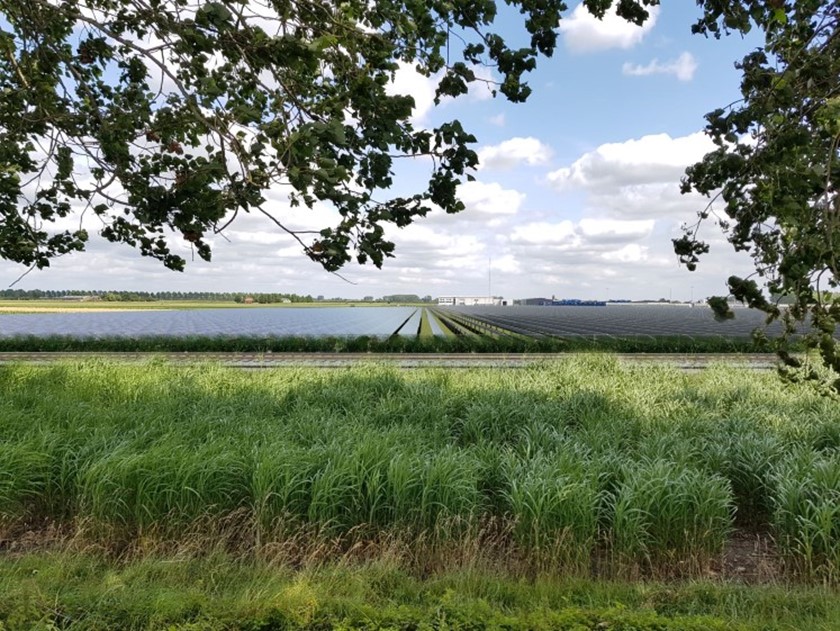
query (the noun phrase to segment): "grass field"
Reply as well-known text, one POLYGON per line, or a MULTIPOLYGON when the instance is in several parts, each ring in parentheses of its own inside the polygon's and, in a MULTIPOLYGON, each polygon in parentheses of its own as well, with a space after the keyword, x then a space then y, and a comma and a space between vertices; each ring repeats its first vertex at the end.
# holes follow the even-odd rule
POLYGON ((98 553, 66 551, 0 556, 0 628, 9 631, 70 629, 90 631, 135 630, 187 631, 374 630, 418 629, 540 631, 834 631, 840 627, 840 600, 834 590, 823 587, 724 584, 706 581, 685 583, 636 583, 545 577, 522 580, 497 573, 466 568, 417 577, 385 557, 361 564, 333 563, 294 568, 268 559, 246 560, 218 551, 198 555, 189 551, 176 554, 150 553, 130 559, 115 559, 98 553))
POLYGON ((298 368, 245 372, 213 366, 121 365, 99 361, 51 366, 0 366, 0 552, 0 585, 13 595, 0 605, 0 629, 15 628, 9 621, 48 615, 43 602, 64 602, 59 611, 110 610, 166 611, 168 597, 178 614, 154 626, 138 612, 137 629, 196 620, 183 611, 206 611, 225 619, 210 603, 221 580, 238 584, 236 611, 253 621, 300 598, 304 613, 298 622, 240 628, 358 628, 368 606, 372 628, 420 628, 448 610, 461 626, 477 615, 489 629, 514 619, 513 628, 661 629, 754 628, 839 628, 835 587, 840 577, 840 407, 836 402, 780 383, 774 376, 718 367, 694 375, 657 367, 622 367, 606 356, 518 369, 404 370, 374 365, 328 371, 298 368), (818 603, 810 613, 799 611, 783 592, 741 591, 731 585, 647 587, 649 581, 716 579, 826 585, 821 589, 801 587, 803 602, 818 603), (388 606, 361 593, 341 598, 339 571, 379 581, 388 606), (532 583, 538 577, 552 585, 580 581, 597 594, 584 604, 532 583), (199 579, 193 599, 165 591, 181 568, 199 579), (485 587, 483 597, 446 583, 466 573, 485 587), (267 566, 279 574, 264 592, 252 583, 267 566), (217 571, 196 569, 206 562, 207 549, 224 556, 217 571), (764 545, 759 562, 743 543, 764 545), (525 584, 523 595, 510 602, 504 594, 525 584), (775 616, 774 627, 756 620, 775 616), (372 578, 384 565, 386 577, 372 578), (554 618, 569 615, 565 627, 554 618), (718 621, 693 620, 706 614, 718 621))
MULTIPOLYGON (((118 337, 28 336, 0 337, 0 352, 244 352, 409 353, 555 353, 570 352, 655 353, 755 353, 769 350, 757 346, 748 338, 669 336, 635 336, 623 337, 601 336, 537 337, 515 336, 497 337, 467 333, 457 335, 446 329, 444 336, 425 335, 409 336, 331 336, 327 335, 303 337, 257 336, 248 335, 234 336, 207 335, 118 337)), ((794 342, 791 351, 802 351, 801 347, 794 342)))

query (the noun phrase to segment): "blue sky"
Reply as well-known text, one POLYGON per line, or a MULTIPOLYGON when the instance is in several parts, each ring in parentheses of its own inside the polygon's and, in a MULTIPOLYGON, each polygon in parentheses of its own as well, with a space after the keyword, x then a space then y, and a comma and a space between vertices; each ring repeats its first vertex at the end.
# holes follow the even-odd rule
MULTIPOLYGON (((434 78, 423 78, 408 67, 401 69, 392 90, 415 96, 415 124, 428 126, 457 117, 477 138, 482 165, 475 181, 460 191, 468 209, 456 217, 434 212, 411 227, 388 232, 397 244, 396 255, 380 269, 349 264, 342 273, 353 285, 325 272, 303 256, 299 247, 265 220, 248 216, 231 226, 224 239, 214 239, 214 262, 189 262, 185 274, 170 272, 125 246, 115 246, 95 237, 88 252, 57 260, 50 269, 29 273, 17 286, 23 288, 51 288, 289 292, 355 297, 396 293, 487 295, 489 271, 492 293, 514 299, 533 296, 696 299, 725 291, 725 277, 750 270, 749 259, 735 254, 710 224, 705 233, 713 249, 693 274, 677 264, 670 242, 707 202, 697 196, 679 196, 678 187, 682 171, 711 148, 702 133, 704 113, 737 100, 739 76, 733 63, 761 42, 754 37, 731 36, 718 40, 691 35, 690 27, 700 11, 692 2, 666 2, 641 29, 611 16, 599 23, 573 3, 564 18, 558 49, 552 59, 543 59, 528 80, 534 91, 527 103, 513 105, 477 86, 465 97, 433 107, 434 78)), ((329 224, 331 211, 322 207, 306 212, 289 208, 281 191, 269 193, 271 210, 297 228, 321 228, 329 224)), ((429 165, 419 160, 400 166, 393 192, 409 192, 423 183, 429 165)), ((0 263, 0 284, 8 286, 25 270, 9 263, 0 263)), ((496 28, 505 35, 515 32, 514 15, 502 14, 496 28)))

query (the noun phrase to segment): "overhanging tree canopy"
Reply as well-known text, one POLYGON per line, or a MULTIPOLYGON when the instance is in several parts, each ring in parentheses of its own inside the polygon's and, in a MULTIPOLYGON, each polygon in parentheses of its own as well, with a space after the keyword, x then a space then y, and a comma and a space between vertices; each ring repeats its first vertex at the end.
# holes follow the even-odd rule
MULTIPOLYGON (((411 125, 412 97, 389 94, 388 86, 400 64, 413 64, 423 75, 440 77, 436 98, 462 95, 476 79, 475 66, 491 64, 499 80, 493 86, 511 101, 525 101, 530 91, 523 78, 540 56, 553 54, 562 0, 509 0, 522 15, 529 43, 515 50, 490 28, 498 10, 493 0, 342 0, 0 0, 0 257, 42 269, 56 256, 84 248, 89 236, 85 229, 56 229, 56 221, 76 215, 82 207, 101 221, 101 235, 112 241, 128 243, 172 269, 183 269, 185 260, 173 251, 173 236, 191 242, 201 259, 212 257, 206 236, 223 230, 240 212, 262 212, 299 240, 306 254, 332 272, 353 258, 379 266, 395 247, 383 235, 384 224, 406 225, 427 213, 432 203, 452 214, 463 209, 455 189, 477 163, 472 137, 456 119, 429 131, 411 125), (293 231, 264 205, 266 189, 284 187, 293 205, 326 202, 339 212, 341 221, 312 235, 293 231), (410 196, 386 198, 396 158, 429 155, 434 162, 426 189, 410 196)), ((641 24, 653 0, 620 0, 617 12, 627 19, 641 24)), ((602 15, 612 2, 585 0, 591 11, 602 15)))
MULTIPOLYGON (((700 212, 700 220, 675 242, 676 253, 693 270, 701 256, 709 246, 698 238, 698 229, 707 219, 714 218, 736 250, 749 252, 755 262, 755 278, 728 278, 730 294, 752 307, 767 312, 769 322, 780 318, 788 335, 796 333, 801 321, 810 320, 810 329, 804 338, 809 347, 818 349, 826 365, 833 371, 829 386, 840 394, 840 351, 835 335, 840 316, 840 84, 840 3, 823 0, 752 0, 733 3, 706 1, 705 16, 695 27, 696 32, 719 34, 728 29, 745 31, 758 26, 765 34, 765 46, 747 55, 740 64, 742 100, 707 114, 707 132, 718 148, 688 170, 683 183, 684 193, 693 190, 713 197, 711 205, 700 212), (788 309, 769 297, 783 297, 791 303, 788 309), (720 201, 722 213, 713 212, 720 201)), ((720 317, 732 317, 724 297, 709 301, 720 317)), ((786 339, 781 339, 780 354, 790 368, 800 368, 800 362, 785 351, 786 339)), ((805 378, 822 379, 818 371, 807 368, 805 378)))
MULTIPOLYGON (((298 239, 308 256, 333 272, 352 259, 381 266, 394 247, 384 236, 383 225, 408 225, 436 205, 451 213, 464 209, 455 192, 477 162, 469 132, 456 120, 430 130, 411 125, 412 98, 390 94, 388 87, 401 63, 438 78, 437 98, 462 95, 477 78, 475 68, 483 63, 494 68, 497 90, 512 101, 525 101, 530 91, 524 78, 540 56, 553 54, 563 0, 509 0, 529 37, 526 46, 514 50, 492 29, 498 6, 494 0, 35 0, 0 0, 0 257, 42 269, 53 257, 84 248, 89 236, 83 228, 68 229, 63 225, 83 211, 99 219, 106 239, 130 244, 174 269, 183 269, 185 261, 171 249, 176 238, 192 243, 200 258, 211 259, 207 236, 221 231, 242 212, 262 212, 298 239), (295 205, 333 205, 341 220, 311 235, 293 231, 265 207, 265 191, 281 186, 295 205), (426 189, 408 197, 387 197, 395 159, 429 155, 433 164, 426 189)), ((712 35, 761 28, 767 43, 742 61, 742 101, 708 114, 708 132, 719 148, 689 170, 682 187, 722 199, 725 208, 719 223, 736 249, 749 251, 768 290, 794 299, 791 310, 781 311, 753 279, 730 278, 731 293, 795 330, 796 321, 810 314, 815 328, 809 339, 833 370, 840 371, 835 335, 840 299, 822 290, 838 288, 840 96, 840 7, 831 0, 696 0, 703 13, 693 32, 712 35)), ((614 3, 621 17, 642 24, 654 0, 583 0, 592 13, 601 17, 614 3)), ((707 248, 696 232, 711 210, 674 245, 681 259, 692 269, 707 248)), ((711 303, 726 317, 725 300, 711 303)))

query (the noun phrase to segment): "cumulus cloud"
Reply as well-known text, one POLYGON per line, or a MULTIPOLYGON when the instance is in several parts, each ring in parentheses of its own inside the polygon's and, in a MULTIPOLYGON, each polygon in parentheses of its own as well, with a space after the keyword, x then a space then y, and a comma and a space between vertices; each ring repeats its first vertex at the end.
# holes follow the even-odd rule
POLYGON ((605 218, 585 218, 579 222, 579 232, 584 238, 591 243, 613 244, 617 242, 624 242, 641 239, 650 235, 654 226, 654 219, 621 221, 605 218))
POLYGON ((490 261, 490 268, 494 271, 515 274, 521 273, 522 267, 519 261, 512 254, 506 254, 499 258, 495 258, 490 261))
POLYGON ((692 80, 698 65, 697 61, 691 53, 687 52, 683 52, 678 58, 669 61, 661 62, 655 58, 646 65, 634 64, 628 62, 623 64, 622 71, 624 75, 631 76, 645 76, 657 74, 673 75, 680 81, 687 82, 692 80))
POLYGON ((708 200, 697 194, 679 195, 679 181, 687 166, 699 160, 715 146, 701 133, 673 138, 663 133, 601 145, 549 174, 548 181, 557 194, 553 213, 566 206, 581 218, 540 219, 514 225, 506 237, 506 251, 527 271, 530 284, 549 288, 543 295, 554 293, 568 297, 670 297, 685 300, 719 292, 721 279, 732 273, 750 269, 746 256, 733 252, 723 238, 709 238, 714 253, 701 263, 701 271, 691 275, 679 265, 672 249, 671 239, 680 234, 679 225, 696 218, 696 212, 705 208, 708 200))
POLYGON ((663 284, 672 282, 673 275, 681 271, 669 251, 670 242, 653 220, 628 221, 606 217, 589 217, 577 221, 567 220, 530 222, 516 227, 510 232, 506 250, 528 274, 527 286, 510 285, 521 296, 523 290, 533 296, 554 294, 565 297, 659 297, 663 284))
POLYGON ((649 248, 636 243, 628 244, 617 250, 605 253, 601 256, 605 261, 623 263, 627 263, 643 261, 647 258, 649 248))
POLYGON ((511 242, 516 244, 535 245, 571 246, 575 245, 578 236, 574 224, 568 220, 555 223, 545 222, 534 222, 516 226, 512 232, 510 238, 511 242))
POLYGON ((531 166, 548 164, 553 151, 549 147, 536 138, 532 137, 515 137, 496 145, 483 147, 478 153, 480 168, 507 170, 523 164, 531 166))
MULTIPOLYGON (((213 264, 192 259, 188 244, 178 251, 189 260, 185 274, 166 272, 158 262, 140 258, 135 250, 93 239, 87 253, 57 260, 50 272, 33 272, 20 283, 22 287, 60 288, 285 291, 316 295, 357 297, 398 293, 482 295, 487 292, 488 266, 492 268, 492 293, 510 298, 557 294, 564 297, 667 298, 673 292, 674 299, 697 298, 724 290, 722 278, 751 269, 745 254, 737 255, 713 229, 704 234, 712 244, 712 255, 702 261, 699 271, 691 275, 678 265, 670 240, 680 234, 678 225, 692 218, 708 201, 699 196, 678 194, 678 181, 686 166, 698 160, 712 147, 701 133, 675 138, 662 134, 605 144, 570 160, 548 178, 553 190, 543 199, 538 189, 526 195, 503 181, 475 181, 458 188, 467 208, 463 213, 449 216, 438 209, 406 228, 386 227, 386 237, 396 243, 396 258, 386 260, 383 269, 350 264, 340 273, 355 284, 351 286, 307 259, 296 242, 261 215, 241 213, 224 236, 213 239, 213 264)), ((336 211, 318 203, 314 209, 290 208, 284 189, 268 191, 266 207, 292 229, 307 230, 336 224, 336 211)), ((0 280, 9 285, 23 270, 0 261, 0 280)))
POLYGON ((487 251, 485 235, 479 232, 469 233, 440 229, 424 224, 413 224, 405 229, 387 232, 396 245, 397 257, 380 270, 370 268, 353 270, 354 277, 369 278, 381 282, 392 275, 404 276, 408 275, 416 277, 418 283, 427 283, 437 285, 444 285, 461 282, 470 277, 481 278, 486 277, 487 261, 487 251))
POLYGON ((628 49, 640 43, 655 25, 659 10, 658 6, 647 7, 650 16, 641 27, 631 23, 617 15, 614 6, 600 20, 592 15, 582 3, 577 5, 570 15, 561 20, 559 27, 567 48, 574 53, 590 53, 614 48, 628 49))
POLYGON ((671 180, 667 182, 624 186, 591 191, 587 198, 589 206, 607 214, 629 217, 682 217, 687 219, 693 216, 695 212, 707 203, 702 196, 694 193, 686 195, 681 195, 677 180, 671 180))
POLYGON ((612 251, 619 245, 627 245, 650 236, 654 227, 654 220, 632 220, 628 221, 608 218, 585 218, 576 223, 569 220, 563 220, 559 222, 532 222, 515 227, 510 236, 510 242, 515 244, 572 250, 582 253, 588 251, 612 251))
MULTIPOLYGON (((399 61, 393 80, 386 88, 387 93, 391 95, 404 95, 414 97, 415 104, 411 119, 412 123, 419 126, 425 124, 431 111, 435 106, 434 100, 437 86, 443 75, 442 71, 429 76, 424 75, 416 70, 415 65, 404 61, 399 61)), ((473 101, 483 101, 492 99, 498 84, 498 78, 491 68, 480 66, 473 66, 472 70, 475 74, 477 80, 469 84, 466 98, 473 101)), ((453 97, 441 97, 441 105, 453 101, 453 97)), ((502 114, 502 125, 504 120, 502 114)))
POLYGON ((486 183, 478 181, 473 181, 461 185, 458 190, 458 194, 466 207, 466 213, 496 216, 501 215, 516 215, 525 199, 525 194, 513 189, 506 189, 497 183, 486 183))
POLYGON ((425 76, 417 71, 412 64, 400 61, 393 81, 387 86, 387 92, 391 95, 404 95, 413 97, 415 104, 412 116, 412 122, 419 125, 424 121, 434 105, 435 91, 439 78, 425 76))
POLYGON ((583 155, 569 166, 550 172, 547 179, 557 191, 578 188, 595 190, 667 182, 678 183, 686 168, 714 149, 714 145, 702 131, 687 136, 672 138, 667 134, 649 135, 619 143, 606 143, 583 155))

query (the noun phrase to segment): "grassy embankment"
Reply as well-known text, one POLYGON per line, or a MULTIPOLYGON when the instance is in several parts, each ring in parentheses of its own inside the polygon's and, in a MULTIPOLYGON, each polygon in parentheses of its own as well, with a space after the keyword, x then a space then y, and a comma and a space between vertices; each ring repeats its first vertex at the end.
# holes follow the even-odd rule
POLYGON ((67 336, 30 336, 0 337, 0 352, 251 352, 256 353, 279 352, 427 353, 553 353, 576 352, 649 353, 751 353, 759 351, 750 339, 742 338, 675 336, 641 336, 621 338, 604 336, 553 338, 532 338, 521 336, 499 337, 473 334, 433 336, 429 325, 416 336, 375 337, 371 336, 349 337, 330 336, 304 337, 210 336, 165 336, 80 338, 67 336))
POLYGON ((244 560, 217 551, 209 554, 150 554, 130 560, 116 561, 100 554, 65 552, 0 557, 0 629, 7 631, 57 630, 268 631, 298 629, 352 631, 441 629, 534 631, 836 631, 840 622, 840 599, 832 589, 815 587, 765 586, 714 583, 630 583, 540 577, 525 581, 486 571, 464 569, 418 578, 386 558, 361 564, 342 563, 294 568, 268 560, 244 560))
POLYGON ((194 621, 192 628, 328 628, 345 620, 345 628, 445 626, 440 617, 459 627, 473 620, 514 628, 651 629, 763 628, 840 628, 835 587, 799 589, 795 598, 782 590, 711 585, 612 584, 593 580, 701 579, 722 575, 836 585, 840 571, 840 405, 782 385, 774 377, 719 368, 689 375, 662 368, 621 368, 611 359, 595 358, 516 370, 404 371, 377 366, 331 371, 284 369, 248 373, 216 367, 126 366, 100 362, 42 367, 0 366, 0 544, 17 552, 0 559, 0 627, 41 619, 78 628, 109 628, 108 616, 125 616, 136 629, 194 621), (775 541, 757 564, 743 543, 775 541), (694 615, 711 615, 717 622, 692 620, 694 615))

